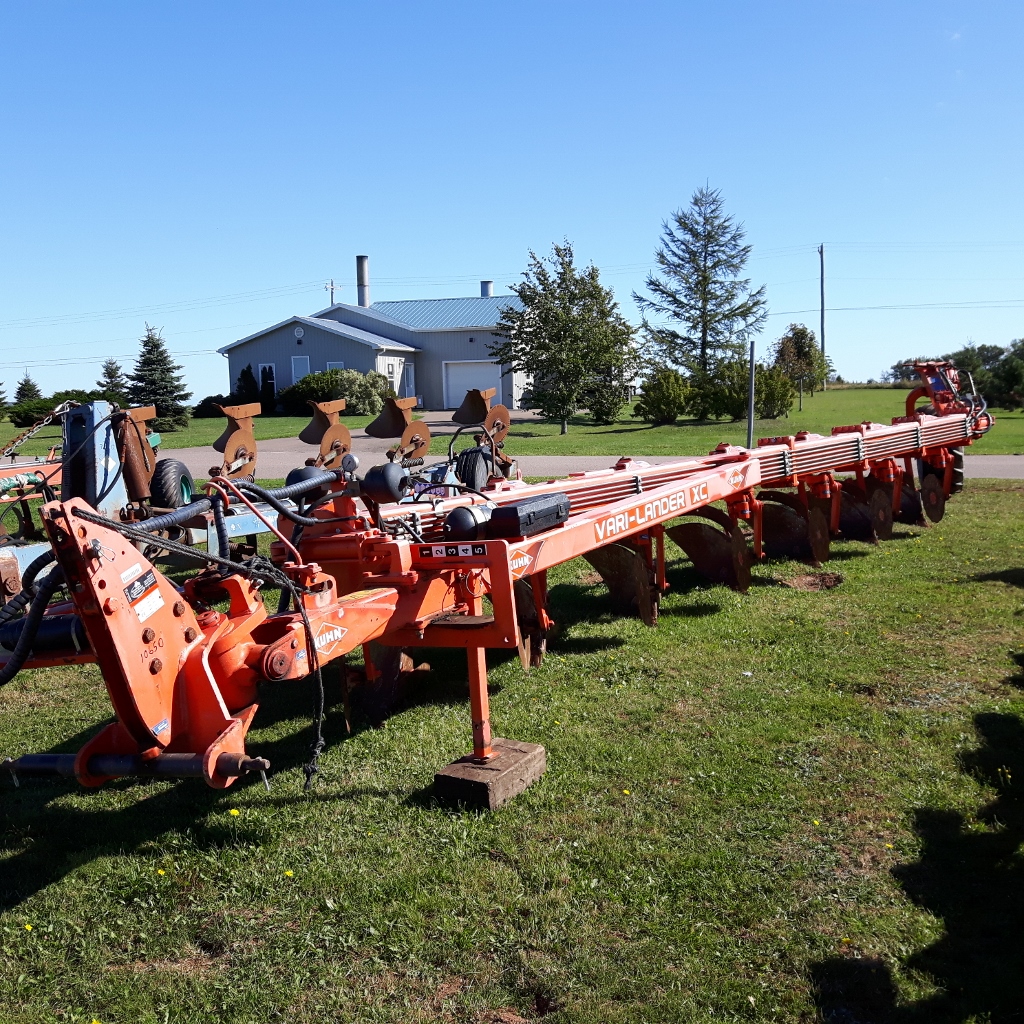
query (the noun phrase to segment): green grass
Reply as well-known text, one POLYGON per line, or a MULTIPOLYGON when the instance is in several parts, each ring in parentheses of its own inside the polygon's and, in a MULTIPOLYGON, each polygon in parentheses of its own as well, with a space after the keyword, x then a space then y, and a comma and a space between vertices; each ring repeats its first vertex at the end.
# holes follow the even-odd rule
MULTIPOLYGON (((313 695, 306 683, 266 687, 250 746, 275 764, 272 793, 253 783, 216 793, 197 783, 119 783, 91 793, 63 783, 0 784, 0 1018, 7 1024, 100 1021, 104 1024, 320 1022, 553 1022, 884 1021, 1011 1021, 1024 1003, 1024 801, 1024 703, 1020 630, 1024 559, 1020 530, 1021 485, 972 480, 938 527, 902 528, 881 548, 841 542, 829 567, 845 576, 837 590, 810 594, 778 585, 805 567, 787 561, 758 566, 748 596, 701 582, 683 560, 670 562, 671 587, 657 630, 615 616, 585 562, 552 573, 552 612, 560 627, 543 668, 525 676, 514 658, 491 652, 492 714, 498 734, 545 744, 549 768, 544 778, 499 812, 482 816, 437 810, 428 797, 433 771, 470 746, 464 660, 450 652, 428 652, 434 671, 383 729, 344 732, 336 685, 332 685, 323 770, 310 794, 301 791, 313 695)), ((0 692, 0 753, 75 749, 110 713, 98 673, 90 669, 26 673, 0 692)))
MULTIPOLYGON (((530 422, 513 424, 505 447, 514 455, 705 455, 723 440, 736 445, 746 445, 746 422, 718 421, 707 423, 680 420, 673 426, 652 427, 626 415, 613 425, 601 426, 582 416, 570 420, 569 433, 563 436, 557 423, 530 422)), ((888 424, 893 417, 903 415, 907 391, 892 389, 850 388, 805 396, 803 412, 792 411, 788 418, 755 422, 755 438, 792 434, 802 430, 829 435, 833 426, 854 424, 866 420, 888 424)), ((1024 453, 1024 411, 1009 412, 995 411, 996 424, 992 431, 969 449, 971 454, 1001 454, 1024 453)), ((430 451, 438 455, 447 450, 447 441, 435 437, 430 451)))

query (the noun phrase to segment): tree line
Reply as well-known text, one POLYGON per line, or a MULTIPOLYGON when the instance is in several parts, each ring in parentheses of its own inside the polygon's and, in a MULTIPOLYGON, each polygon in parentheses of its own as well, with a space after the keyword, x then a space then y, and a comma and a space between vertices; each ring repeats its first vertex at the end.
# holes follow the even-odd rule
MULTIPOLYGON (((952 362, 961 373, 961 389, 968 389, 969 383, 962 374, 969 374, 974 384, 974 390, 981 395, 992 405, 1011 410, 1024 407, 1024 339, 1013 339, 1007 347, 988 344, 977 345, 970 343, 957 351, 941 355, 939 359, 952 362)), ((912 368, 914 361, 930 361, 937 357, 921 357, 895 363, 881 378, 895 384, 917 382, 917 377, 912 368)))
MULTIPOLYGON (((598 423, 614 423, 627 403, 635 380, 645 381, 633 414, 653 424, 669 424, 685 413, 698 420, 726 417, 736 420, 745 416, 749 382, 748 342, 763 329, 768 316, 765 286, 754 288, 742 274, 751 251, 742 225, 726 214, 720 191, 706 187, 696 190, 687 208, 677 210, 663 225, 661 243, 654 255, 656 267, 645 280, 646 294, 632 294, 644 317, 639 329, 627 323, 610 289, 601 284, 597 267, 576 268, 572 243, 555 244, 548 258, 530 251, 522 282, 510 286, 522 306, 506 306, 494 331, 502 340, 490 347, 490 354, 510 372, 520 372, 531 378, 531 404, 567 432, 570 418, 585 408, 598 423)), ((803 325, 793 323, 772 349, 770 362, 755 366, 755 410, 758 418, 776 418, 789 412, 799 389, 816 390, 833 373, 829 362, 819 349, 813 332, 803 325)))
POLYGON ((0 416, 5 413, 16 427, 28 427, 45 417, 54 407, 66 401, 86 402, 104 399, 121 407, 155 405, 158 418, 153 422, 154 430, 167 432, 188 426, 190 410, 186 404, 192 393, 185 388, 181 366, 175 363, 159 330, 147 324, 139 343, 139 352, 131 372, 126 374, 118 361, 112 357, 103 361, 100 376, 93 389, 68 389, 45 396, 27 371, 16 387, 11 404, 7 402, 4 386, 0 381, 0 416))

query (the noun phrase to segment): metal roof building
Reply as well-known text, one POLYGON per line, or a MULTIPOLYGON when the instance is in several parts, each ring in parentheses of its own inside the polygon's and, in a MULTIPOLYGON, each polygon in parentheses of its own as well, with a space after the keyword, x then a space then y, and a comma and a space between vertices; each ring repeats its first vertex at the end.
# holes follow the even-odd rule
POLYGON ((239 340, 218 350, 228 357, 232 384, 246 365, 251 365, 258 379, 271 378, 280 390, 309 373, 335 368, 351 368, 364 373, 374 369, 386 375, 399 396, 420 396, 423 407, 437 409, 458 407, 468 389, 497 387, 501 400, 511 408, 519 408, 525 384, 522 374, 507 373, 490 356, 488 348, 499 340, 493 331, 504 307, 521 305, 516 295, 494 296, 491 281, 482 281, 480 297, 369 302, 368 258, 357 256, 358 305, 337 303, 310 316, 295 316, 239 340))

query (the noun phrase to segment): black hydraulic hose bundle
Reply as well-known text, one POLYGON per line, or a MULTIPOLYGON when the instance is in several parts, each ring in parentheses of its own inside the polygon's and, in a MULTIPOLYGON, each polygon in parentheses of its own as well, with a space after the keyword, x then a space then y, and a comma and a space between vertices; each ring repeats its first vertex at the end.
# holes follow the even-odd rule
POLYGON ((40 555, 29 564, 22 576, 22 589, 19 593, 0 608, 0 623, 11 621, 19 616, 32 599, 34 591, 33 586, 34 581, 39 572, 49 564, 55 560, 55 553, 51 550, 40 555))
POLYGON ((13 679, 29 656, 39 628, 51 598, 64 581, 64 573, 62 568, 58 566, 51 570, 35 589, 35 595, 25 619, 21 634, 9 659, 0 671, 0 687, 13 679))
MULTIPOLYGON (((251 493, 270 504, 276 511, 297 522, 302 520, 294 511, 282 505, 279 499, 289 498, 337 482, 343 475, 337 471, 327 471, 320 475, 291 485, 271 490, 265 490, 254 484, 236 480, 235 486, 245 493, 251 493)), ((132 525, 145 532, 154 532, 182 525, 186 521, 211 509, 215 502, 208 497, 203 497, 187 505, 165 514, 132 525)), ((304 525, 312 525, 320 520, 312 520, 304 525)))

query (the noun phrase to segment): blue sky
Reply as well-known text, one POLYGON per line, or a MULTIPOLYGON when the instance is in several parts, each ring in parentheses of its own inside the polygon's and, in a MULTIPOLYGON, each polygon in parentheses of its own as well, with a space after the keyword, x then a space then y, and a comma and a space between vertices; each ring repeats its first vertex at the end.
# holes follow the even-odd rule
POLYGON ((91 384, 104 357, 132 356, 146 320, 161 327, 197 396, 228 389, 226 362, 214 349, 278 320, 324 307, 328 277, 344 286, 339 301, 355 302, 354 255, 369 253, 374 300, 476 294, 479 278, 494 278, 500 291, 521 273, 527 252, 569 237, 581 259, 596 262, 630 318, 665 217, 705 181, 722 190, 729 211, 747 226, 753 284, 766 283, 773 316, 758 345, 763 352, 791 319, 817 323, 817 244, 827 245, 828 350, 844 376, 866 380, 902 356, 948 351, 968 341, 1002 344, 1024 335, 1024 208, 1020 55, 1024 9, 1020 3, 608 3, 118 4, 0 4, 0 374, 9 396, 26 365, 45 390, 91 384))

